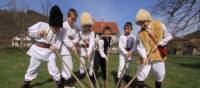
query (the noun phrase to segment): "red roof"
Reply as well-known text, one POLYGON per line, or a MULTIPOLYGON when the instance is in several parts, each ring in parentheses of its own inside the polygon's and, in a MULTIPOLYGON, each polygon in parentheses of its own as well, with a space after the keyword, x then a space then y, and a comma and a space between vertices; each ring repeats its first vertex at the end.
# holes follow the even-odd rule
POLYGON ((119 31, 117 24, 114 22, 97 22, 95 21, 93 25, 93 31, 96 33, 102 33, 103 32, 103 28, 106 26, 107 26, 111 27, 112 33, 118 33, 119 31))

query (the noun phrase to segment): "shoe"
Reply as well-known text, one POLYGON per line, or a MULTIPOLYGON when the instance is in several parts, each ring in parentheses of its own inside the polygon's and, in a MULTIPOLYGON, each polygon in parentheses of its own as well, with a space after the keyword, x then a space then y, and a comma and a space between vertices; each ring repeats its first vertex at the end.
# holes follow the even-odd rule
POLYGON ((24 81, 23 88, 30 88, 30 85, 31 81, 24 81))
POLYGON ((161 82, 156 81, 155 84, 155 88, 161 88, 161 82))
POLYGON ((84 79, 85 75, 85 73, 81 73, 83 74, 79 73, 79 77, 78 75, 79 79, 83 80, 81 79, 84 79))
POLYGON ((91 80, 94 87, 96 87, 96 82, 94 76, 89 76, 90 80, 91 80))
POLYGON ((64 88, 62 81, 56 81, 57 88, 64 88))
POLYGON ((70 87, 71 86, 75 83, 74 79, 73 78, 69 78, 69 79, 63 81, 64 85, 66 86, 66 85, 70 87))

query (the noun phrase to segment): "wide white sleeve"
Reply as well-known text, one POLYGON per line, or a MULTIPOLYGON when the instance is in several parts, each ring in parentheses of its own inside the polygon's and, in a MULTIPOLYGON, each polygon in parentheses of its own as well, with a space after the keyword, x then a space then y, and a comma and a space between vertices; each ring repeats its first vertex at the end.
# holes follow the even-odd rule
POLYGON ((164 38, 158 43, 160 46, 164 46, 167 45, 168 42, 173 38, 170 32, 168 32, 166 27, 163 23, 162 25, 164 30, 164 38))
POLYGON ((104 49, 103 44, 104 46, 104 41, 102 40, 101 39, 98 43, 99 47, 97 48, 99 48, 99 52, 101 56, 101 57, 106 58, 106 54, 104 53, 104 49))
POLYGON ((138 38, 137 49, 137 50, 139 54, 142 58, 146 58, 147 57, 147 53, 146 50, 143 45, 141 40, 139 39, 138 38))
POLYGON ((61 31, 57 33, 56 34, 56 39, 55 37, 56 40, 54 44, 52 45, 58 49, 62 48, 61 47, 62 41, 63 34, 62 36, 62 31, 61 31))
POLYGON ((123 45, 123 40, 121 36, 120 35, 119 42, 118 46, 120 51, 125 55, 128 53, 125 49, 123 45))
POLYGON ((36 33, 42 29, 42 26, 45 26, 41 23, 43 22, 39 22, 33 25, 28 28, 28 32, 29 36, 36 39, 41 38, 41 36, 37 34, 39 33, 36 33))
MULTIPOLYGON (((63 33, 62 36, 63 44, 68 47, 71 48, 74 46, 74 45, 70 39, 68 37, 65 32, 61 32, 63 33)), ((64 29, 63 28, 63 30, 64 30, 64 29)))
POLYGON ((80 34, 76 33, 75 38, 72 40, 73 44, 77 44, 79 41, 79 35, 80 34))
POLYGON ((89 41, 90 39, 89 44, 88 54, 90 55, 92 52, 94 48, 95 44, 95 36, 94 32, 91 32, 89 38, 90 36, 89 41))

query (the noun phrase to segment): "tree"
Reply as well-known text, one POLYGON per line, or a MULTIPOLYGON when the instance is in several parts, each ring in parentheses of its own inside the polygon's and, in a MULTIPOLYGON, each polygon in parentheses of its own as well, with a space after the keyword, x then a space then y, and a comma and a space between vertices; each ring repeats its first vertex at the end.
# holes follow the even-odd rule
POLYGON ((46 16, 48 16, 49 12, 51 8, 52 4, 50 1, 51 0, 43 0, 41 1, 41 5, 42 13, 46 16))
POLYGON ((174 35, 178 33, 179 32, 183 31, 187 31, 191 29, 194 29, 199 30, 200 28, 200 0, 159 0, 159 2, 155 5, 154 9, 154 13, 155 12, 163 16, 166 16, 167 20, 167 24, 168 24, 170 28, 175 29, 172 32, 174 35))

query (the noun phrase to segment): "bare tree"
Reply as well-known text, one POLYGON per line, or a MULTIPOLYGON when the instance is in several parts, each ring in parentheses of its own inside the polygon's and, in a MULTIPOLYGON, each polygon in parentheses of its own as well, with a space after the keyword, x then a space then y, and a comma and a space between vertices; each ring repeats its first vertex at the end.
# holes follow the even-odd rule
POLYGON ((154 12, 167 17, 167 24, 168 24, 170 28, 175 29, 172 32, 174 35, 178 33, 179 32, 183 31, 187 31, 191 29, 194 29, 199 30, 200 24, 200 0, 159 0, 159 2, 155 5, 154 10, 154 12))
POLYGON ((50 9, 52 5, 53 4, 49 1, 51 0, 42 0, 41 3, 41 5, 42 13, 47 16, 49 13, 50 9))

